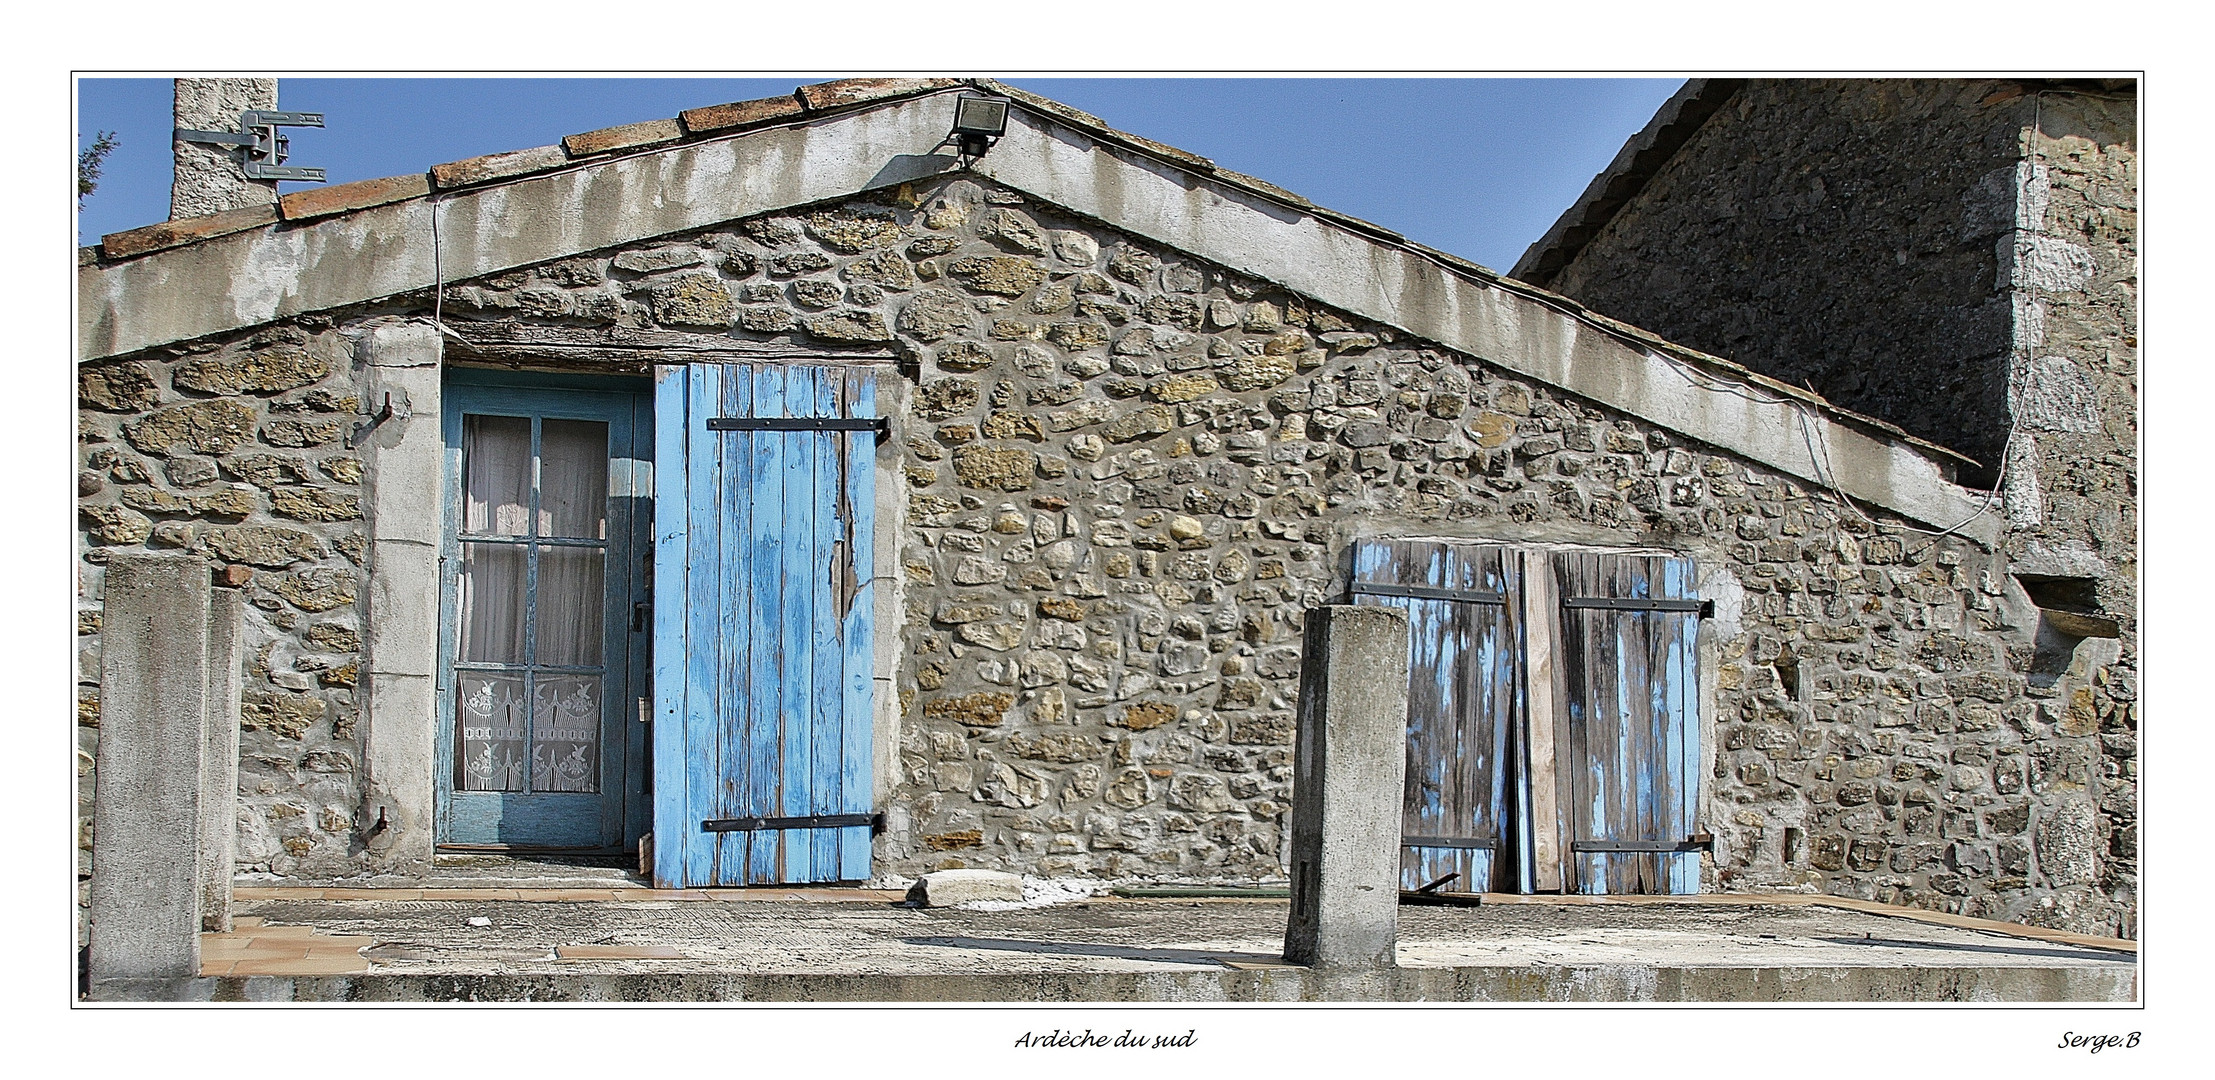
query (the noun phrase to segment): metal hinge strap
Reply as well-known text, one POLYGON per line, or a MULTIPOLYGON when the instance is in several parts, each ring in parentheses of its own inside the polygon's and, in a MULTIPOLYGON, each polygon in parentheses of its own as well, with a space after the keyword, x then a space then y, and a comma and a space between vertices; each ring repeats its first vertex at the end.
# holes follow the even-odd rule
POLYGON ((1361 582, 1354 582, 1348 590, 1355 595, 1372 595, 1441 600, 1475 604, 1500 605, 1505 603, 1504 594, 1494 591, 1449 589, 1427 586, 1416 586, 1361 582))
POLYGON ((868 431, 882 435, 889 431, 888 417, 870 418, 795 417, 784 418, 711 417, 706 422, 707 430, 714 431, 868 431))
POLYGON ((1696 599, 1609 598, 1599 597, 1566 597, 1562 602, 1564 607, 1621 611, 1646 611, 1696 613, 1702 618, 1713 617, 1713 601, 1696 599))
POLYGON ((838 828, 869 825, 874 835, 883 831, 883 814, 850 813, 844 814, 810 815, 782 817, 744 817, 702 820, 701 827, 702 832, 745 832, 790 829, 838 828))
POLYGON ((1497 848, 1497 841, 1493 839, 1464 837, 1426 836, 1402 836, 1402 847, 1448 848, 1480 850, 1491 850, 1497 848))
POLYGON ((1575 852, 1600 853, 1677 853, 1712 849, 1712 838, 1702 839, 1695 838, 1681 841, 1628 841, 1574 840, 1570 848, 1575 852))

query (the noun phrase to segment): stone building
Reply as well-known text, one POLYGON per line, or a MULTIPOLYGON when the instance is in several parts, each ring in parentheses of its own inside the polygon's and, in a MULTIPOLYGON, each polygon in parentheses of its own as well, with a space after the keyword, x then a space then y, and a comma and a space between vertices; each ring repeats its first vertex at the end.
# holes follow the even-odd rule
POLYGON ((954 80, 845 80, 496 155, 108 236, 79 262, 81 772, 98 737, 102 563, 140 549, 190 551, 251 572, 239 774, 239 870, 298 880, 420 878, 442 845, 638 850, 666 884, 888 878, 958 864, 1061 878, 1246 882, 1282 880, 1302 611, 1345 598, 1407 606, 1416 629, 1407 874, 1505 890, 1817 890, 2092 930, 2131 927, 2128 892, 2108 893, 2100 724, 2131 722, 2126 683, 2048 657, 2008 523, 1953 477, 1976 463, 1898 427, 1006 85, 954 80), (957 99, 1006 101, 1007 132, 978 158, 948 149, 957 99))
POLYGON ((1513 276, 1863 412, 1976 459, 1962 474, 2004 509, 2006 571, 2042 609, 2038 632, 2011 660, 2041 710, 2031 749, 2051 760, 2030 773, 2031 817, 2044 833, 2076 835, 2073 858, 2043 858, 2028 883, 2055 886, 2035 915, 2063 924, 2132 929, 2137 885, 2137 184, 2135 80, 1716 80, 1689 82, 1517 265, 1513 276))

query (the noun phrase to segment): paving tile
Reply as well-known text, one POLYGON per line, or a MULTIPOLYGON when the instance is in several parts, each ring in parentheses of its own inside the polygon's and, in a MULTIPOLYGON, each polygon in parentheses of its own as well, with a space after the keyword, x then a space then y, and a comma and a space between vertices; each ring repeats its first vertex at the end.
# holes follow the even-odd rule
POLYGON ((322 900, 414 900, 423 899, 426 890, 418 888, 386 889, 351 888, 332 888, 323 890, 322 900))
POLYGON ((463 889, 422 889, 419 899, 430 901, 471 901, 516 900, 522 899, 521 890, 513 889, 463 889))
POLYGON ((575 960, 590 959, 687 959, 686 955, 673 947, 664 945, 568 945, 556 948, 556 956, 561 959, 575 960))
POLYGON ((241 886, 233 888, 233 900, 313 900, 322 898, 324 890, 318 888, 257 886, 241 886))
POLYGON ((305 958, 289 960, 241 960, 232 965, 227 974, 236 976, 251 975, 334 975, 369 971, 370 963, 364 958, 355 956, 348 959, 330 958, 305 958))

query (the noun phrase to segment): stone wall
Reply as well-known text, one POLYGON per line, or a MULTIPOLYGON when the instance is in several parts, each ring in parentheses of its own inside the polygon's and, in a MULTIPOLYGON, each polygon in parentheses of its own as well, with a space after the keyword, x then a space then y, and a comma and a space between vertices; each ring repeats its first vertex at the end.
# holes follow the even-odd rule
POLYGON ((2013 174, 2030 105, 1994 80, 1855 80, 1751 80, 1717 111, 1547 286, 1606 314, 1819 393, 1842 406, 1875 416, 1997 468, 2005 432, 2010 313, 2000 271, 2014 204, 2013 174))
MULTIPOLYGON (((252 569, 244 650, 248 657, 242 718, 238 857, 240 870, 313 877, 345 873, 351 865, 354 834, 355 703, 364 553, 359 458, 342 446, 357 411, 351 344, 328 320, 304 319, 248 334, 79 368, 79 518, 83 530, 78 567, 78 724, 80 799, 89 802, 97 732, 102 566, 113 552, 143 548, 202 551, 216 561, 252 569)), ((89 872, 90 805, 80 815, 79 876, 89 872)))
POLYGON ((2000 485, 2008 572, 2039 591, 2038 601, 2109 624, 2094 638, 2042 628, 2012 661, 2038 711, 2028 732, 2044 752, 2069 758, 2035 784, 2052 811, 2039 819, 2054 848, 2080 853, 2055 863, 2034 918, 2135 932, 2136 874, 2137 331, 2135 97, 2046 82, 1931 80, 1752 80, 1731 99, 1553 281, 1551 286, 1602 311, 1796 383, 1982 460, 1974 479, 2000 485))
POLYGON ((2017 440, 2003 473, 2009 531, 2003 541, 2014 573, 2045 584, 2046 602, 2101 616, 2113 637, 2082 637, 2048 630, 2032 655, 2030 689, 2050 727, 2041 734, 2091 760, 2088 779, 2058 783, 2056 825, 2084 852, 2056 883, 2066 886, 2042 902, 2059 922, 2072 921, 2079 909, 2125 908, 2127 929, 2134 935, 2137 886, 2137 663, 2138 651, 2137 464, 2137 171, 2133 98, 2050 92, 2039 96, 2023 128, 2015 256, 2007 271, 2014 317, 2009 393, 2017 440))
POLYGON ((880 343, 895 348, 915 386, 896 428, 907 511, 900 551, 900 648, 897 744, 877 871, 897 875, 962 864, 1051 876, 1239 881, 1281 878, 1302 612, 1343 589, 1345 547, 1355 536, 1404 535, 1662 548, 1693 553, 1720 611, 1702 630, 1714 782, 1705 814, 1719 841, 1707 886, 1816 889, 2010 918, 2050 892, 2041 839, 2043 778, 2068 767, 2032 742, 2039 709, 2024 697, 2025 632, 1991 554, 1844 509, 1827 493, 1462 356, 969 179, 950 179, 450 286, 444 316, 466 336, 472 319, 655 328, 814 344, 880 343))

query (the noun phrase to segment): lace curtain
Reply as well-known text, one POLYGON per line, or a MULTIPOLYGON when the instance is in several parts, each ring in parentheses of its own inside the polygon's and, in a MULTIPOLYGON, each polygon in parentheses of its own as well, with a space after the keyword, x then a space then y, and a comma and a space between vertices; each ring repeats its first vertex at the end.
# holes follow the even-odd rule
POLYGON ((603 667, 608 481, 608 425, 602 422, 546 419, 538 424, 538 447, 534 462, 531 418, 471 415, 463 418, 463 534, 508 539, 461 542, 459 661, 528 669, 457 673, 457 782, 464 791, 597 791, 603 673, 543 668, 592 669, 603 667), (531 513, 534 471, 538 486, 537 513, 531 513), (529 573, 535 556, 537 567, 535 591, 529 573))

